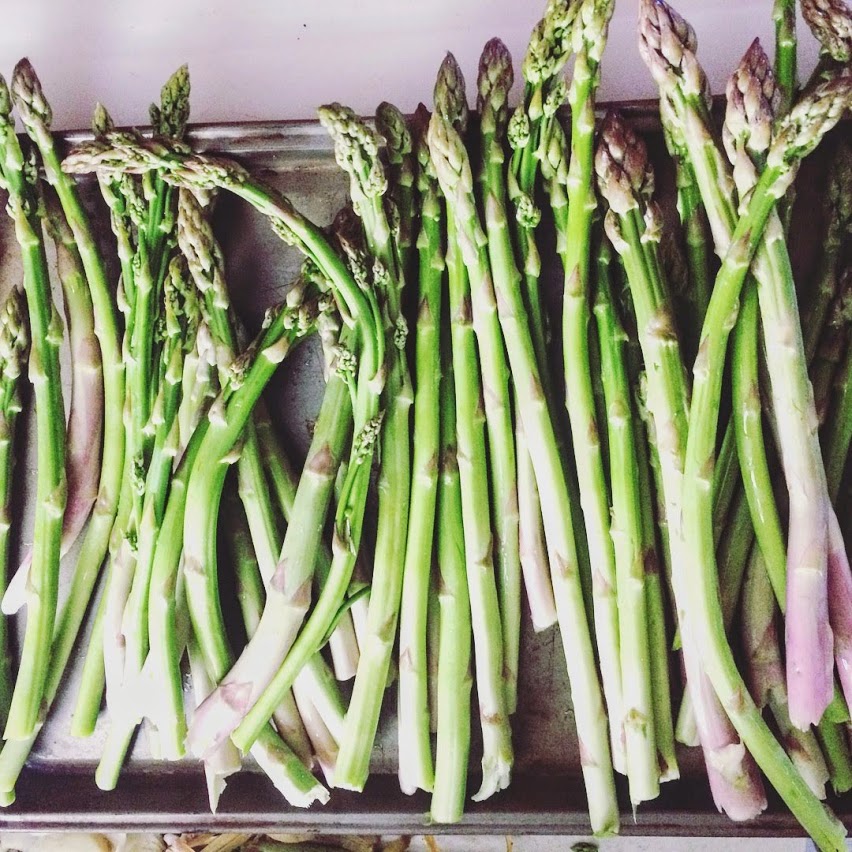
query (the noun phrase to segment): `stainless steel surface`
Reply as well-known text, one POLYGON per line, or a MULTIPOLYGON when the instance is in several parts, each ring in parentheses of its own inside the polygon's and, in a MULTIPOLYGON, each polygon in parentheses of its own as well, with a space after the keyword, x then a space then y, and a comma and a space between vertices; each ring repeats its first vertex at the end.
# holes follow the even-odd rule
MULTIPOLYGON (((288 807, 264 777, 251 769, 230 780, 217 815, 208 813, 203 775, 197 762, 186 760, 171 765, 152 761, 143 729, 116 791, 104 794, 96 788, 92 776, 104 736, 106 719, 102 718, 94 737, 82 741, 69 736, 69 722, 86 636, 19 784, 17 804, 0 812, 0 828, 51 829, 93 827, 115 830, 170 830, 212 828, 278 829, 308 827, 330 831, 422 832, 427 823, 428 797, 403 797, 396 782, 395 689, 387 691, 383 719, 373 759, 374 776, 362 796, 333 790, 331 805, 301 811, 288 807)), ((517 761, 512 789, 482 804, 469 803, 465 821, 452 833, 583 833, 588 825, 562 647, 554 628, 536 635, 525 618, 518 712, 513 721, 517 761)), ((191 140, 196 147, 232 155, 260 171, 316 222, 326 224, 346 199, 346 182, 335 165, 327 136, 315 123, 270 123, 259 125, 212 125, 194 129, 191 140)), ((235 198, 222 197, 217 208, 215 228, 224 246, 231 298, 249 328, 256 328, 266 307, 278 301, 297 268, 300 257, 280 241, 257 213, 235 198)), ((737 826, 714 813, 697 750, 680 752, 683 780, 666 786, 660 799, 631 817, 625 789, 621 791, 624 809, 623 830, 629 833, 768 835, 799 832, 792 818, 776 809, 755 822, 737 826)), ((323 392, 318 347, 306 343, 287 361, 269 388, 268 399, 280 432, 295 461, 301 460, 323 392)), ((20 278, 20 263, 10 224, 5 216, 0 224, 0 294, 20 278)), ((23 496, 34 479, 31 440, 16 473, 16 487, 23 496)), ((90 181, 87 188, 106 243, 110 243, 102 210, 90 181)), ((22 500, 23 542, 28 541, 32 515, 22 500)), ((545 270, 551 294, 558 298, 557 269, 545 270)), ((645 107, 630 108, 640 123, 654 123, 645 107)), ((477 774, 478 747, 473 743, 471 772, 477 774)), ((63 566, 64 585, 74 560, 70 557, 63 566)), ((74 142, 87 134, 66 134, 65 141, 74 142)))

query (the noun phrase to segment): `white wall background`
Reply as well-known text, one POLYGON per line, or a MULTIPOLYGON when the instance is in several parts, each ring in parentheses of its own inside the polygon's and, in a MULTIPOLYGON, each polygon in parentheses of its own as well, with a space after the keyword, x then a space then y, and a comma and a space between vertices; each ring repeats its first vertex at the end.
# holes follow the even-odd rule
MULTIPOLYGON (((7 9, 0 32, 0 71, 8 77, 17 59, 27 54, 38 70, 54 108, 56 129, 87 127, 94 102, 102 100, 120 124, 147 124, 147 107, 168 75, 183 62, 189 62, 193 86, 192 108, 194 122, 313 117, 316 106, 330 100, 344 101, 364 114, 372 111, 380 99, 389 99, 408 112, 421 100, 430 103, 435 71, 446 50, 453 50, 466 72, 472 95, 479 52, 486 39, 498 34, 508 44, 519 67, 531 28, 542 14, 545 0, 2 0, 7 9)), ((723 90, 725 79, 754 36, 759 36, 771 53, 773 41, 772 0, 677 0, 676 5, 698 30, 701 56, 716 93, 723 90)), ((604 64, 602 98, 608 100, 654 97, 654 88, 637 52, 635 32, 636 0, 618 0, 604 64)), ((816 44, 801 26, 802 69, 807 73, 815 62, 816 44)))

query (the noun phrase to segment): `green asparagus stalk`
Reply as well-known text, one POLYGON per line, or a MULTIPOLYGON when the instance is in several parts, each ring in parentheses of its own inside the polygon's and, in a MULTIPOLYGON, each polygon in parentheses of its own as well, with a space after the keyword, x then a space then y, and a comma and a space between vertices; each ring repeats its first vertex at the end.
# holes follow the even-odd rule
MULTIPOLYGON (((448 300, 452 333, 452 353, 456 403, 456 433, 461 491, 466 566, 474 644, 479 715, 483 741, 482 786, 474 798, 483 799, 508 786, 514 757, 503 680, 503 654, 501 625, 493 558, 490 514, 481 508, 489 504, 488 466, 485 436, 485 414, 478 352, 473 322, 473 296, 469 276, 470 259, 464 255, 464 245, 473 238, 464 231, 456 206, 447 197, 448 268, 448 300)), ((441 189, 448 196, 441 175, 433 128, 448 124, 439 112, 434 112, 429 124, 428 145, 441 189)), ((469 192, 474 191, 471 178, 469 192)))
MULTIPOLYGON (((486 418, 488 429, 492 501, 497 550, 498 590, 503 633, 503 659, 507 709, 511 715, 517 707, 517 677, 520 646, 521 598, 521 574, 517 477, 517 458, 511 421, 511 403, 508 397, 508 372, 496 306, 488 306, 493 315, 481 317, 485 301, 473 291, 473 319, 481 357, 486 418), (501 395, 506 386, 505 413, 490 404, 499 374, 506 376, 499 386, 501 395), (496 455, 493 446, 496 441, 504 439, 508 428, 511 451, 496 455), (503 359, 489 366, 495 350, 503 359), (491 339, 487 349, 482 340, 487 333, 491 339), (489 334, 485 329, 485 317, 492 328, 489 334)), ((480 135, 483 157, 481 181, 486 230, 499 229, 500 238, 505 238, 505 224, 489 217, 488 198, 497 198, 505 214, 509 204, 504 173, 505 154, 503 145, 508 117, 507 99, 512 80, 511 58, 504 44, 496 38, 485 45, 480 61, 478 80, 478 104, 480 112, 480 135)), ((514 256, 509 255, 514 268, 514 256)))
POLYGON ((609 438, 610 473, 612 486, 612 515, 611 532, 616 552, 617 586, 623 701, 626 765, 631 802, 634 807, 659 795, 660 768, 657 759, 650 653, 648 599, 643 538, 640 482, 631 401, 623 348, 625 337, 613 300, 609 269, 611 250, 603 240, 597 252, 596 298, 594 308, 599 339, 609 438))
POLYGON ((735 819, 751 819, 765 808, 765 796, 752 760, 744 751, 702 668, 697 647, 683 630, 682 575, 684 562, 690 558, 680 531, 683 459, 687 441, 688 395, 685 373, 658 253, 659 213, 650 201, 654 179, 643 143, 616 115, 610 115, 603 128, 596 159, 599 187, 610 208, 606 221, 608 234, 625 267, 635 307, 639 339, 646 367, 648 409, 651 414, 659 460, 660 488, 664 501, 665 531, 687 684, 692 699, 711 789, 717 807, 735 819))
POLYGON ((294 210, 290 202, 232 162, 219 158, 188 154, 158 140, 145 140, 136 135, 113 132, 102 140, 80 146, 64 162, 63 167, 70 172, 101 171, 105 176, 121 171, 140 173, 160 168, 169 182, 197 188, 219 187, 231 190, 269 217, 276 231, 285 239, 296 244, 314 260, 332 284, 342 314, 363 324, 355 399, 355 431, 349 475, 338 508, 335 524, 337 540, 329 579, 304 630, 264 693, 235 734, 235 742, 244 749, 254 742, 301 667, 321 645, 345 595, 360 541, 367 484, 368 465, 381 424, 378 395, 382 389, 378 373, 384 360, 384 339, 374 331, 381 326, 376 298, 362 275, 363 290, 315 226, 294 210))
MULTIPOLYGON (((0 508, 0 582, 5 587, 7 580, 10 529, 12 522, 10 501, 13 475, 16 421, 22 409, 22 403, 20 390, 21 378, 29 347, 23 290, 15 288, 5 297, 0 314, 0 508)), ((0 619, 0 718, 4 723, 8 713, 13 687, 13 680, 6 619, 0 619)))
POLYGON ((774 74, 779 86, 779 114, 784 115, 788 113, 792 106, 797 93, 798 85, 796 17, 796 0, 775 0, 773 10, 773 18, 775 25, 776 47, 774 74))
MULTIPOLYGON (((683 532, 685 540, 695 545, 695 557, 684 565, 689 579, 677 591, 690 616, 690 631, 703 652, 703 661, 714 688, 744 742, 779 793, 821 848, 840 849, 845 832, 837 820, 824 809, 792 766, 745 690, 725 635, 718 599, 718 585, 713 544, 711 494, 707 477, 707 460, 713 457, 722 371, 729 328, 728 318, 732 315, 751 261, 763 241, 765 229, 774 212, 776 202, 793 179, 800 159, 812 151, 830 128, 837 122, 852 93, 849 81, 840 80, 821 86, 799 103, 781 124, 767 156, 767 164, 737 224, 715 285, 703 331, 699 359, 696 365, 683 486, 690 498, 684 505, 683 532)), ((666 90, 683 93, 681 84, 693 84, 698 66, 682 35, 687 25, 661 2, 645 2, 641 22, 643 54, 658 81, 666 90), (664 56, 660 49, 663 40, 681 54, 677 67, 670 64, 671 50, 664 56)), ((706 147, 695 145, 693 163, 706 156, 706 147)), ((773 223, 768 236, 784 244, 773 223)), ((703 195, 710 188, 702 181, 703 195)), ((808 618, 816 618, 811 607, 808 618)))
POLYGON ((384 405, 387 414, 383 430, 378 488, 379 500, 373 579, 371 588, 367 635, 362 648, 347 717, 346 733, 340 746, 334 782, 345 789, 362 790, 369 774, 369 765, 395 640, 402 590, 402 566, 398 555, 405 552, 411 488, 410 434, 409 413, 413 397, 405 350, 408 328, 401 308, 405 280, 399 254, 383 202, 388 181, 379 158, 376 135, 348 109, 336 104, 320 107, 319 119, 334 139, 336 161, 350 177, 350 196, 362 223, 366 245, 374 260, 374 269, 384 301, 385 330, 388 358, 384 405))
POLYGON ((597 421, 592 387, 589 342, 591 311, 591 227, 595 207, 593 164, 595 94, 600 76, 600 62, 614 5, 613 0, 583 0, 578 9, 573 38, 576 57, 568 97, 571 108, 571 136, 569 165, 566 180, 567 215, 565 223, 564 281, 562 336, 566 397, 580 488, 580 496, 590 553, 596 637, 608 714, 613 763, 617 771, 625 773, 624 717, 620 663, 615 555, 610 535, 609 498, 599 435, 603 431, 597 421))
POLYGON ((0 168, 4 184, 9 196, 7 209, 14 223, 16 237, 21 249, 24 283, 32 344, 29 366, 29 378, 33 386, 36 411, 38 467, 33 554, 27 593, 27 619, 18 673, 3 737, 14 740, 32 738, 40 721, 46 689, 57 604, 62 518, 65 502, 65 420, 59 369, 59 347, 62 337, 61 322, 52 300, 35 184, 35 163, 25 155, 15 134, 11 98, 5 80, 0 79, 0 168))
MULTIPOLYGON (((758 369, 759 323, 758 291, 753 279, 748 279, 734 334, 733 349, 733 422, 744 487, 765 570, 769 575, 777 600, 784 600, 786 592, 786 547, 770 477, 763 431, 758 369)), ((747 174, 762 163, 770 143, 772 123, 779 108, 781 93, 775 83, 768 60, 759 43, 755 41, 728 82, 724 142, 726 151, 734 169, 741 197, 745 197, 754 181, 747 174)))
MULTIPOLYGON (((439 318, 441 353, 440 417, 441 421, 440 475, 437 506, 437 556, 440 612, 437 691, 437 732, 434 785, 430 811, 431 818, 437 823, 456 823, 462 819, 466 794, 471 724, 471 611, 465 568, 465 538, 463 524, 463 507, 456 439, 457 431, 456 402, 452 368, 451 331, 449 323, 439 318)), ((462 258, 452 240, 447 247, 448 275, 460 279, 466 275, 462 258)))
POLYGON ((414 144, 418 161, 418 187, 420 198, 421 221, 417 244, 419 268, 418 308, 417 312, 412 472, 412 484, 400 614, 398 712, 399 776, 401 791, 410 795, 420 788, 431 793, 434 781, 428 685, 429 669, 427 635, 430 578, 432 571, 439 469, 437 461, 440 448, 440 392, 441 372, 435 368, 440 361, 440 326, 444 269, 441 201, 425 138, 429 113, 424 108, 415 115, 414 144))
MULTIPOLYGON (((618 822, 606 721, 577 566, 576 548, 571 522, 572 510, 551 414, 548 410, 513 256, 504 207, 492 192, 485 204, 493 238, 486 241, 474 199, 470 166, 459 134, 437 113, 430 122, 429 143, 438 179, 457 224, 464 261, 472 276, 493 287, 517 396, 517 410, 524 423, 542 502, 545 528, 551 550, 551 567, 579 737, 588 757, 583 766, 594 832, 604 834, 615 830, 618 822), (502 238, 497 230, 502 225, 502 238)), ((455 367, 460 423, 465 419, 458 394, 462 371, 455 367)), ((467 460, 469 451, 460 444, 460 454, 467 460)), ((478 690, 482 691, 482 678, 477 677, 478 690)), ((464 500, 464 472, 462 468, 462 495, 464 500)), ((458 312, 452 309, 455 328, 458 312)))

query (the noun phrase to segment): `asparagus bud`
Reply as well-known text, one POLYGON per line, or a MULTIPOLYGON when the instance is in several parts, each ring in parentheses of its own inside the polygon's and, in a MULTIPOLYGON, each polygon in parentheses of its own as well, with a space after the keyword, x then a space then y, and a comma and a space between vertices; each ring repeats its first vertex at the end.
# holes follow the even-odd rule
POLYGON ((706 78, 696 58, 697 40, 694 29, 682 16, 662 0, 641 0, 639 19, 639 51, 662 93, 669 93, 679 88, 687 95, 704 96, 707 90, 706 78))
POLYGON ((567 61, 571 51, 572 32, 574 23, 581 0, 552 0, 548 4, 544 18, 534 27, 522 66, 523 79, 532 87, 541 87, 557 76, 567 61))
POLYGON ((838 62, 847 63, 852 59, 852 13, 843 0, 801 0, 802 15, 815 37, 822 45, 822 52, 838 62))
POLYGON ((0 375, 4 382, 8 380, 15 380, 20 376, 29 342, 27 323, 26 319, 24 294, 21 288, 15 287, 6 298, 0 313, 0 375))
POLYGON ((484 131, 495 132, 498 127, 501 133, 507 118, 507 107, 508 95, 514 79, 511 56, 507 47, 499 38, 493 38, 485 46, 480 58, 477 86, 478 90, 477 106, 480 113, 484 131), (491 123, 486 129, 485 125, 491 123))
POLYGON ((11 88, 19 114, 26 127, 39 124, 46 128, 50 126, 52 119, 52 110, 44 95, 42 87, 34 68, 26 57, 19 61, 14 70, 12 78, 11 88))
POLYGON ((92 130, 96 138, 100 138, 104 136, 115 129, 114 121, 104 105, 99 102, 95 106, 92 119, 92 130))
POLYGON ((458 63, 453 54, 448 52, 439 69, 435 85, 433 97, 435 112, 447 120, 462 134, 466 131, 468 122, 468 108, 465 79, 458 63))
POLYGON ((188 66, 184 64, 172 75, 162 88, 161 93, 161 103, 158 109, 154 104, 150 108, 152 124, 157 134, 175 139, 181 139, 185 134, 189 116, 190 80, 188 66))
POLYGON ((605 118, 596 155, 595 163, 600 191, 615 214, 622 215, 639 207, 639 198, 650 199, 654 188, 654 175, 648 159, 646 144, 616 112, 609 112, 605 118))
POLYGON ((379 133, 385 140, 388 157, 391 164, 401 164, 405 156, 412 152, 412 141, 411 134, 406 124, 404 116, 396 106, 387 102, 382 102, 376 109, 376 126, 379 133))

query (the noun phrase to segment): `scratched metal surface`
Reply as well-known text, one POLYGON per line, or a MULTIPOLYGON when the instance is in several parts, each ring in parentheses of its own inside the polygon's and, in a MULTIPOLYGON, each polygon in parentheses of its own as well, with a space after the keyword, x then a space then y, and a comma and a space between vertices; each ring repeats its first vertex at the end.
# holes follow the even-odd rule
MULTIPOLYGON (((330 805, 301 812, 285 805, 266 779, 246 763, 247 771, 230 780, 216 816, 208 813, 203 775, 198 764, 189 760, 169 764, 153 761, 144 728, 137 740, 116 792, 102 793, 92 778, 107 726, 104 713, 92 738, 81 740, 70 737, 69 723, 87 637, 83 636, 60 694, 19 783, 17 804, 0 812, 0 828, 54 829, 91 827, 116 830, 144 830, 314 828, 329 831, 423 831, 429 798, 401 795, 395 777, 397 753, 394 688, 389 688, 373 759, 373 776, 362 796, 334 791, 330 805)), ((482 804, 471 803, 464 821, 454 832, 505 833, 583 833, 588 825, 562 647, 555 628, 536 635, 525 616, 518 711, 514 719, 516 758, 515 781, 509 790, 482 804)), ((258 125, 219 125, 194 129, 192 141, 196 148, 229 154, 261 172, 314 221, 326 225, 346 199, 346 184, 335 164, 326 134, 314 123, 277 123, 258 125)), ((298 254, 280 241, 258 214, 241 201, 223 196, 217 207, 215 226, 225 252, 232 301, 249 329, 257 328, 265 308, 279 301, 299 266, 298 254)), ((770 835, 798 832, 793 820, 775 807, 764 817, 747 825, 735 826, 713 812, 697 751, 681 753, 683 781, 666 787, 661 798, 632 819, 625 788, 620 790, 627 833, 691 835, 707 834, 770 835)), ((280 433, 295 462, 302 459, 323 393, 318 346, 307 342, 290 357, 271 383, 267 398, 280 433)), ((24 432, 15 477, 20 551, 29 543, 33 508, 26 498, 34 481, 35 463, 31 424, 24 432)), ((20 261, 7 217, 0 222, 0 296, 20 278, 20 261)), ((84 189, 107 249, 111 243, 103 210, 91 181, 84 189)), ((558 302, 558 269, 544 270, 553 303, 558 302)), ((632 109, 638 123, 653 126, 650 111, 640 106, 632 109)), ((63 564, 64 587, 73 563, 73 553, 63 564)), ((474 741, 471 764, 473 790, 478 750, 474 741)), ((662 192, 669 194, 670 178, 662 174, 662 192)), ((66 134, 66 141, 74 142, 86 134, 66 134)))

